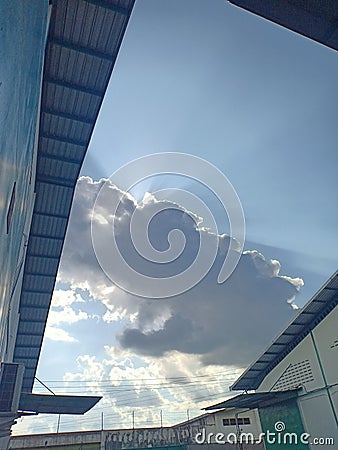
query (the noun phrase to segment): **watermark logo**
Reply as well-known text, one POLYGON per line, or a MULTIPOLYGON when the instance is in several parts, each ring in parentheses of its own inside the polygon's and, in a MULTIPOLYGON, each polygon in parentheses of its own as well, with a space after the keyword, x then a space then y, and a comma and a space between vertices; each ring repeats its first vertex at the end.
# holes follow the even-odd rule
POLYGON ((152 177, 171 175, 184 177, 189 185, 189 180, 199 183, 209 190, 222 206, 228 217, 229 229, 228 247, 217 278, 219 284, 228 279, 237 266, 243 250, 245 238, 245 223, 242 205, 234 188, 226 176, 217 168, 206 160, 189 154, 179 153, 160 153, 146 156, 132 161, 116 171, 103 185, 97 196, 93 210, 91 226, 92 241, 97 260, 105 273, 117 286, 134 295, 151 298, 166 298, 178 295, 189 290, 197 284, 207 275, 214 263, 219 250, 219 234, 216 220, 207 202, 187 189, 168 188, 153 192, 151 207, 145 208, 144 203, 138 204, 126 212, 123 208, 132 198, 130 193, 140 183, 152 177), (179 260, 185 250, 188 243, 182 229, 175 228, 167 232, 167 248, 160 249, 153 245, 150 230, 156 235, 157 231, 153 225, 160 215, 172 214, 175 209, 177 213, 183 213, 179 203, 182 198, 194 205, 198 202, 198 212, 212 227, 213 233, 198 227, 197 215, 185 209, 184 214, 190 216, 191 221, 195 222, 195 230, 198 235, 198 248, 188 266, 180 265, 179 260), (124 241, 121 237, 121 219, 125 224, 127 216, 130 244, 123 249, 124 241), (162 269, 166 266, 175 268, 176 272, 167 273, 162 269), (167 194, 171 201, 156 201, 158 193, 163 200, 167 194), (120 189, 121 195, 116 195, 116 186, 120 189), (178 199, 176 203, 173 197, 176 192, 178 199), (150 266, 154 273, 146 272, 150 266), (140 260, 145 264, 133 264, 140 260))
POLYGON ((277 421, 274 426, 274 427, 277 432, 281 432, 285 430, 286 426, 285 426, 284 422, 281 421, 277 421))
POLYGON ((251 432, 244 432, 237 426, 236 432, 230 432, 226 434, 222 433, 207 432, 205 428, 204 428, 194 436, 195 444, 259 444, 265 441, 265 443, 283 446, 297 445, 301 444, 308 445, 317 445, 334 446, 334 437, 313 437, 308 433, 297 434, 296 432, 287 432, 285 423, 281 421, 277 421, 274 425, 274 431, 267 430, 257 435, 251 432))

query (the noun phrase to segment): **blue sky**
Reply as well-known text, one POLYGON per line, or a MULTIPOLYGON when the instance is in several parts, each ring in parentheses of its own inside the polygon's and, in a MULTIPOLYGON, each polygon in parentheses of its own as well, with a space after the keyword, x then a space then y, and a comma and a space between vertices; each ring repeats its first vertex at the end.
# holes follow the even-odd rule
MULTIPOLYGON (((158 421, 159 410, 163 409, 166 423, 184 420, 188 408, 196 415, 202 406, 224 399, 227 387, 293 316, 292 301, 302 307, 336 269, 337 237, 337 211, 335 207, 338 128, 336 124, 338 61, 334 51, 220 0, 137 0, 109 86, 82 171, 84 177, 79 184, 62 261, 38 371, 39 379, 59 382, 48 384, 58 392, 66 392, 78 382, 78 392, 100 392, 104 397, 97 409, 82 422, 64 418, 63 430, 99 427, 101 411, 123 426, 130 425, 130 413, 141 405, 148 408, 147 424, 158 421), (183 298, 184 302, 146 303, 119 290, 109 283, 94 259, 87 220, 101 177, 107 177, 133 159, 157 152, 184 152, 204 158, 220 169, 233 184, 243 205, 247 229, 245 249, 249 251, 241 260, 237 277, 223 287, 212 285, 214 272, 183 298), (144 398, 138 383, 143 379, 159 383, 168 379, 169 388, 151 386, 144 381, 144 398), (238 319, 245 330, 240 352, 236 346, 238 319), (181 375, 186 383, 180 390, 170 379, 181 375), (130 393, 119 400, 119 390, 127 384, 130 393), (88 380, 96 381, 96 391, 88 384, 88 380), (191 330, 191 335, 180 335, 182 329, 191 330), (186 387, 195 382, 197 393, 186 387), (108 378, 112 381, 109 390, 104 383, 108 378)), ((31 423, 26 419, 16 427, 15 432, 31 429, 38 431, 55 430, 56 420, 42 417, 31 423)), ((187 179, 164 177, 144 185, 144 192, 152 187, 189 187, 187 179)), ((226 229, 223 212, 210 200, 222 233, 226 229)), ((192 187, 195 193, 204 195, 201 189, 192 187)))
MULTIPOLYGON (((335 86, 338 70, 337 53, 321 45, 222 1, 146 1, 137 2, 109 87, 82 172, 95 178, 109 176, 118 168, 132 159, 151 153, 170 151, 190 153, 205 158, 224 172, 236 189, 244 207, 247 225, 247 240, 257 244, 276 247, 278 253, 289 249, 289 259, 283 252, 283 264, 290 262, 292 270, 309 271, 308 277, 317 276, 317 287, 335 270, 336 258, 334 249, 337 212, 333 206, 336 189, 335 169, 337 165, 337 90, 335 86)), ((306 293, 307 298, 315 288, 310 281, 311 287, 306 293)))

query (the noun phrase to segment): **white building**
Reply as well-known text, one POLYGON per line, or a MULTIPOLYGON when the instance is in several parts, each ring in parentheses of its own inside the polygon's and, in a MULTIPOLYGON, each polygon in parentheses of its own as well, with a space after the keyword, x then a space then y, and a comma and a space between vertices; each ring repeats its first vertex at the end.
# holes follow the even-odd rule
POLYGON ((274 448, 306 449, 325 448, 329 449, 338 448, 338 325, 338 270, 304 307, 284 331, 278 336, 270 346, 243 374, 230 389, 247 392, 208 409, 235 407, 257 408, 267 450, 274 448), (271 436, 267 438, 268 431, 271 436))
POLYGON ((253 436, 254 440, 258 440, 261 432, 262 432, 259 419, 258 413, 257 409, 237 408, 221 409, 211 413, 206 413, 197 417, 193 418, 188 421, 177 424, 172 427, 174 429, 180 429, 189 428, 194 431, 191 434, 191 443, 202 444, 210 444, 217 443, 216 435, 220 434, 224 434, 224 440, 227 440, 227 436, 229 435, 233 436, 243 432, 249 433, 253 436))

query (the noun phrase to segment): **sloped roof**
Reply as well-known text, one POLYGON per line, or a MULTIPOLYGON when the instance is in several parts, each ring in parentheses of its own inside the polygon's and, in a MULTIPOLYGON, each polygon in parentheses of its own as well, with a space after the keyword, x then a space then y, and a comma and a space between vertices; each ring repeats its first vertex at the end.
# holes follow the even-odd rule
POLYGON ((338 304, 338 270, 334 274, 326 283, 300 311, 290 324, 276 339, 270 346, 240 377, 231 387, 231 390, 253 390, 257 389, 265 377, 327 316, 338 304))
POLYGON ((337 0, 273 0, 228 0, 232 3, 253 13, 278 24, 329 47, 338 51, 338 4, 337 0))
POLYGON ((241 394, 225 401, 208 407, 203 409, 208 410, 214 410, 232 408, 251 409, 268 406, 280 403, 289 400, 298 396, 298 389, 282 391, 267 392, 247 393, 241 394))
POLYGON ((75 187, 101 105, 121 44, 135 0, 64 0, 53 2, 50 25, 45 54, 40 120, 36 180, 36 198, 28 244, 20 303, 20 317, 14 353, 14 362, 25 363, 25 370, 22 390, 28 393, 32 390, 48 314, 72 203, 75 187))

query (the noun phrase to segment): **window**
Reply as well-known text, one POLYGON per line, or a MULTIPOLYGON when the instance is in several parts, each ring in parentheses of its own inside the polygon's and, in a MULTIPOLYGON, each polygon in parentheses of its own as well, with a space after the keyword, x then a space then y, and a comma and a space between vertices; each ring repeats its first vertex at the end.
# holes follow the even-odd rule
POLYGON ((237 420, 237 424, 236 422, 236 418, 224 418, 223 421, 223 426, 227 426, 246 425, 250 425, 251 422, 249 417, 243 417, 245 418, 238 417, 237 420))

